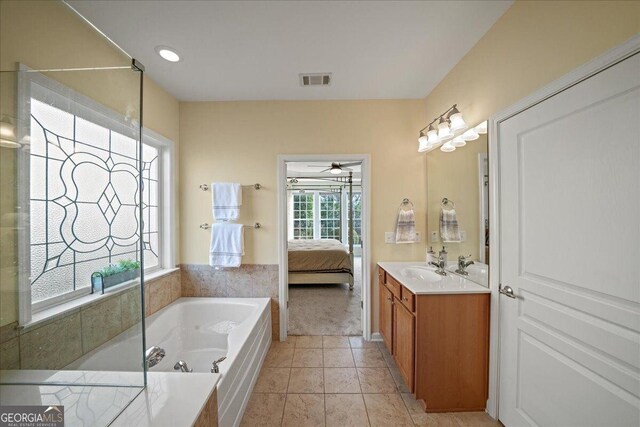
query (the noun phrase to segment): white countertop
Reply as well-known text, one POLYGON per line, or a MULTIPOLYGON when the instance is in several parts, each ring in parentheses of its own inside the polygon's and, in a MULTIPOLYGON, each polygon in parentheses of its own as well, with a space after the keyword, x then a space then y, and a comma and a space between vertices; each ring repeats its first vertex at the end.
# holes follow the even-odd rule
MULTIPOLYGON (((419 272, 423 270, 431 273, 435 272, 435 268, 427 265, 423 262, 412 261, 414 262, 379 262, 378 265, 410 291, 415 294, 419 295, 424 294, 460 294, 483 293, 491 293, 490 289, 458 275, 450 272, 445 276, 439 276, 433 279, 420 279, 406 272, 411 271, 419 272)), ((428 274, 430 277, 434 274, 428 274)))

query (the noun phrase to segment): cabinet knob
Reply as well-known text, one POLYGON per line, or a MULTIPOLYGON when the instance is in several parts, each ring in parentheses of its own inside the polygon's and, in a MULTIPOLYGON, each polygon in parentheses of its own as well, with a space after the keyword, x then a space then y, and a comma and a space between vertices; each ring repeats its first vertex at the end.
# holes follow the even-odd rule
POLYGON ((401 299, 404 301, 408 301, 408 298, 404 297, 401 299))

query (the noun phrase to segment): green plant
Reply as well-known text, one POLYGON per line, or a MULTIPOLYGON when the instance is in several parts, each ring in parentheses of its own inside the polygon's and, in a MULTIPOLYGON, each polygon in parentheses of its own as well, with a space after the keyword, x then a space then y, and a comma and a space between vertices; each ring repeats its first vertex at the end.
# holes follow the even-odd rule
POLYGON ((111 276, 120 273, 140 268, 140 262, 131 260, 121 260, 115 265, 111 264, 101 269, 99 272, 104 277, 111 276))

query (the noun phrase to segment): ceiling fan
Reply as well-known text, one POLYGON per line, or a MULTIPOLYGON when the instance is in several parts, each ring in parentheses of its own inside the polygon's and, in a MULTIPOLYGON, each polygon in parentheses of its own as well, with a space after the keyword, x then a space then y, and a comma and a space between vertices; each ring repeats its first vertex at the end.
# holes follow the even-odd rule
POLYGON ((340 174, 343 170, 346 171, 353 171, 348 166, 353 166, 360 165, 360 162, 342 163, 332 162, 330 166, 328 167, 321 165, 309 165, 309 167, 316 167, 325 168, 320 173, 328 171, 332 174, 336 175, 340 174))

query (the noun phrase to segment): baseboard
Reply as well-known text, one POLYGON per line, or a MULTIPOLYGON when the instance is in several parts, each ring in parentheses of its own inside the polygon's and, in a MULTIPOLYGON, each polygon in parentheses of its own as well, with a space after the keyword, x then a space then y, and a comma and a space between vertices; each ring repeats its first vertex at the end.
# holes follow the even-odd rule
POLYGON ((371 341, 383 341, 382 335, 378 332, 373 332, 371 336, 371 341))

